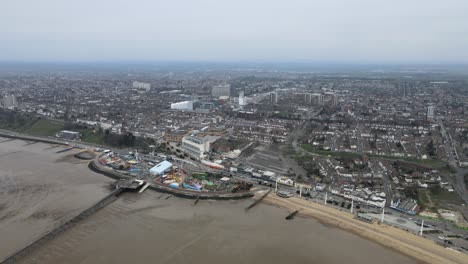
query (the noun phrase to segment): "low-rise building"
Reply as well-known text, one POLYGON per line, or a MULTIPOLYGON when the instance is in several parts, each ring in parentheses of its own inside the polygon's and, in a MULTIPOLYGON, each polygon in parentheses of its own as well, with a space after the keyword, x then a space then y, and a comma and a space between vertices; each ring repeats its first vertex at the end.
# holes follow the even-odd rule
POLYGON ((65 139, 70 140, 75 140, 80 138, 80 134, 79 132, 64 130, 62 130, 56 134, 56 137, 65 139))
POLYGON ((172 169, 173 164, 167 161, 163 161, 150 169, 150 173, 154 175, 162 175, 166 172, 172 169))
POLYGON ((197 133, 193 133, 190 135, 184 136, 182 140, 182 145, 181 147, 183 151, 191 157, 197 159, 201 159, 205 158, 207 154, 210 150, 210 141, 209 137, 201 137, 196 134, 197 133))
POLYGON ((174 130, 176 131, 171 131, 165 132, 163 139, 167 142, 174 142, 178 143, 182 142, 182 140, 188 133, 188 131, 184 130, 174 130))

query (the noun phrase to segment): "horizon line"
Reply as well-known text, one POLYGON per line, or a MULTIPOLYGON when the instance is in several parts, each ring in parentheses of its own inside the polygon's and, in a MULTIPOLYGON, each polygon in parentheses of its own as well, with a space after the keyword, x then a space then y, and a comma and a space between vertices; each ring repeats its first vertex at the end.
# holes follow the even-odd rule
POLYGON ((225 64, 289 64, 312 65, 335 65, 339 66, 352 65, 358 65, 365 66, 367 65, 396 66, 468 66, 468 61, 464 62, 438 61, 431 62, 423 61, 325 61, 303 60, 257 60, 253 59, 245 60, 208 60, 186 59, 180 59, 142 60, 117 59, 99 60, 58 60, 52 59, 50 60, 0 60, 0 65, 3 64, 108 64, 112 63, 123 64, 145 64, 176 63, 225 64))

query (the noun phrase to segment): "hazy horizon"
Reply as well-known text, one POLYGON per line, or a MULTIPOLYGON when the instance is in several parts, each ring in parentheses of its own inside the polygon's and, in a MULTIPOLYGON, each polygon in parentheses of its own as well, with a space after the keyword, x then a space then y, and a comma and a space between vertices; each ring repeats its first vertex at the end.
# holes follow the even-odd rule
POLYGON ((281 1, 255 0, 220 1, 210 0, 187 1, 131 0, 71 1, 47 0, 40 1, 16 0, 0 4, 0 61, 25 62, 156 62, 160 61, 181 62, 238 62, 243 63, 266 62, 334 64, 468 64, 468 1, 458 0, 438 1, 434 0, 394 1, 372 0, 326 0, 313 1, 299 0, 281 1))

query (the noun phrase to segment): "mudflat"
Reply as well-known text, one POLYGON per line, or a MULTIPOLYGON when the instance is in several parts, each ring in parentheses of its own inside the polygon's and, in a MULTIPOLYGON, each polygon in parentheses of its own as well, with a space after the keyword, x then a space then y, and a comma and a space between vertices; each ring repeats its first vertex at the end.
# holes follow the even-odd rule
MULTIPOLYGON (((124 193, 115 201, 44 244, 20 260, 19 263, 176 263, 323 263, 327 264, 342 263, 397 263, 408 264, 419 263, 414 259, 352 233, 323 224, 316 220, 298 216, 292 222, 284 219, 293 207, 266 199, 282 208, 262 203, 249 211, 244 210, 253 200, 223 201, 200 200, 195 206, 193 200, 183 199, 148 190, 142 194, 124 193)), ((5 257, 96 202, 110 192, 109 186, 112 180, 88 170, 86 162, 72 158, 78 150, 56 153, 67 148, 40 143, 33 143, 20 140, 5 141, 0 138, 0 168, 0 235, 2 242, 0 249, 0 258, 5 257)))
POLYGON ((230 264, 249 263, 281 264, 286 263, 319 263, 323 264, 354 263, 359 264, 388 263, 414 264, 419 262, 348 232, 326 226, 312 219, 297 217, 292 221, 284 220, 289 210, 265 204, 260 204, 248 212, 244 210, 252 200, 220 201, 201 200, 194 206, 194 200, 172 197, 151 191, 147 191, 141 194, 124 193, 116 201, 95 213, 23 259, 18 263, 47 263, 51 264, 68 263, 224 263, 230 264))
POLYGON ((68 147, 35 142, 28 142, 21 140, 12 140, 0 137, 0 235, 1 239, 0 250, 0 259, 4 258, 10 254, 26 245, 61 223, 90 206, 110 192, 110 179, 89 170, 86 163, 72 156, 80 150, 75 149, 60 153, 56 153, 68 147))

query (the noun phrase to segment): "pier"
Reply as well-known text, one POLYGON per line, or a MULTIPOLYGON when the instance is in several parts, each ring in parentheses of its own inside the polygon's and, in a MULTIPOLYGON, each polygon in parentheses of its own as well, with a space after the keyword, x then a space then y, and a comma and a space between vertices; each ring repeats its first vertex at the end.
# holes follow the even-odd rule
POLYGON ((150 183, 146 183, 139 191, 138 193, 141 193, 145 191, 150 185, 150 183))
POLYGON ((0 261, 0 264, 9 264, 14 263, 23 257, 27 255, 48 242, 58 236, 62 233, 71 228, 92 214, 113 202, 124 192, 134 190, 135 185, 129 184, 125 186, 118 186, 116 182, 114 185, 117 186, 113 191, 93 205, 87 209, 78 214, 52 230, 48 232, 39 238, 33 241, 21 249, 18 250, 9 256, 4 259, 0 261))

